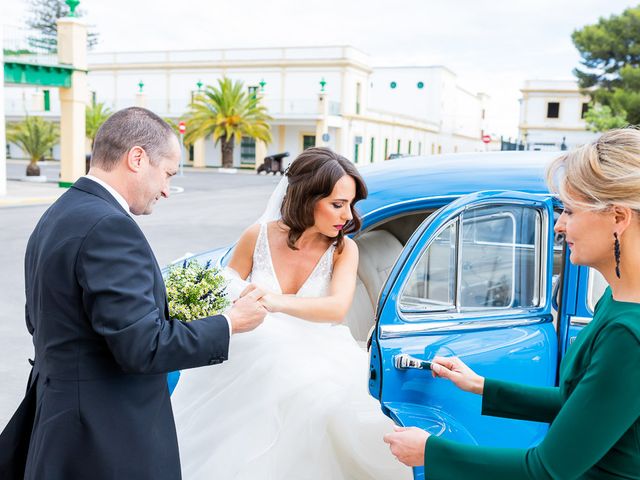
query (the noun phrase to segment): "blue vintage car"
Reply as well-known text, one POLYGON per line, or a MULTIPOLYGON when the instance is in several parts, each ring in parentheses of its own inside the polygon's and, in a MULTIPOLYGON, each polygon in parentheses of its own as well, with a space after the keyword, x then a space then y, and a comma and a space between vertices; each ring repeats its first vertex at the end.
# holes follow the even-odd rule
MULTIPOLYGON (((563 239, 555 237, 553 227, 562 207, 543 182, 545 166, 558 154, 546 152, 499 152, 404 158, 360 169, 369 188, 369 198, 357 205, 363 219, 363 229, 353 237, 360 249, 357 289, 353 305, 345 321, 358 341, 370 340, 369 391, 379 401, 384 412, 402 425, 417 426, 458 441, 491 446, 526 447, 539 443, 547 430, 546 424, 480 416, 481 397, 460 391, 448 381, 431 378, 428 361, 436 355, 460 357, 482 376, 544 386, 556 385, 560 360, 582 327, 591 320, 594 305, 605 287, 603 278, 588 268, 571 265, 563 239)), ((226 264, 233 246, 200 254, 197 258, 226 264)), ((415 469, 415 479, 423 478, 422 469, 415 469)))

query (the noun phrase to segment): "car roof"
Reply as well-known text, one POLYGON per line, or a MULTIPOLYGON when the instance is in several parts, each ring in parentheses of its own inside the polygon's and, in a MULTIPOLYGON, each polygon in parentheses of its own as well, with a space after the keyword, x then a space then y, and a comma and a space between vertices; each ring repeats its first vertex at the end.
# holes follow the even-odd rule
POLYGON ((483 190, 515 190, 533 193, 549 193, 548 187, 545 182, 545 168, 554 159, 561 155, 561 152, 518 151, 507 151, 503 152, 483 152, 441 155, 407 157, 381 163, 363 166, 359 170, 367 185, 369 192, 368 198, 358 203, 358 210, 364 214, 391 204, 396 204, 421 198, 455 197, 483 190))

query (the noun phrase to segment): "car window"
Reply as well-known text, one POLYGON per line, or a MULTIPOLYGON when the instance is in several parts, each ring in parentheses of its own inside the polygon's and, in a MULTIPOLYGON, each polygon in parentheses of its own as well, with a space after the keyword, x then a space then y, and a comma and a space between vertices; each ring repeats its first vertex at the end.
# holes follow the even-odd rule
POLYGON ((600 272, 590 267, 589 269, 588 282, 588 295, 587 297, 588 305, 592 313, 593 313, 596 304, 601 297, 608 286, 608 284, 605 279, 600 272))
POLYGON ((415 312, 426 311, 438 311, 449 310, 455 308, 456 242, 457 222, 452 222, 437 234, 413 270, 409 281, 405 287, 400 303, 402 310, 415 312))
POLYGON ((453 221, 430 242, 412 271, 401 295, 400 308, 404 312, 455 311, 533 307, 540 305, 540 294, 542 290, 540 252, 542 216, 538 209, 522 206, 505 205, 470 209, 453 221))

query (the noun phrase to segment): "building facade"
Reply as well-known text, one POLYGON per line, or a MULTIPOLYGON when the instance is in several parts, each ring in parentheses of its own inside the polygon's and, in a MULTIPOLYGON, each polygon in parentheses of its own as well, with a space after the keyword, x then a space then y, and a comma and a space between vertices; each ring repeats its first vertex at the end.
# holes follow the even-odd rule
POLYGON ((584 144, 597 137, 596 133, 588 131, 584 118, 589 106, 589 97, 582 94, 578 86, 577 82, 568 80, 529 80, 521 90, 519 129, 519 140, 530 150, 551 150, 570 149, 584 144))
MULTIPOLYGON (((90 101, 103 102, 113 110, 133 105, 144 106, 164 117, 176 120, 183 116, 194 96, 207 85, 216 85, 218 79, 225 77, 243 81, 247 89, 260 96, 272 117, 272 142, 263 149, 247 138, 234 151, 234 166, 251 168, 262 162, 263 155, 288 151, 291 159, 309 146, 320 145, 329 146, 358 164, 383 161, 393 154, 430 154, 486 150, 481 138, 486 129, 486 111, 489 99, 483 93, 472 93, 459 86, 456 75, 444 66, 414 67, 374 67, 366 54, 350 46, 304 48, 300 47, 109 53, 90 53, 88 57, 90 101)), ((18 120, 26 114, 36 114, 55 119, 59 116, 58 91, 27 88, 7 90, 6 113, 8 122, 18 120)), ((221 149, 209 138, 195 144, 187 158, 197 166, 220 166, 221 149)), ((21 153, 12 144, 8 153, 16 158, 21 153)))

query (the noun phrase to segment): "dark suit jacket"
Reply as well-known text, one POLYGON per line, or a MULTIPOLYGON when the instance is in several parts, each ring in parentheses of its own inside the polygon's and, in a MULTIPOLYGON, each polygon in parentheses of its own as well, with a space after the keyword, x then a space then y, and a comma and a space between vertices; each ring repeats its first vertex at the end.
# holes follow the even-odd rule
POLYGON ((180 475, 178 447, 166 377, 168 371, 219 363, 227 359, 229 338, 228 323, 222 315, 187 323, 169 319, 165 285, 153 253, 138 225, 103 187, 89 179, 81 178, 45 212, 29 240, 25 259, 26 321, 35 345, 34 379, 37 395, 35 420, 28 453, 25 478, 36 480, 90 480, 179 479, 180 475))

